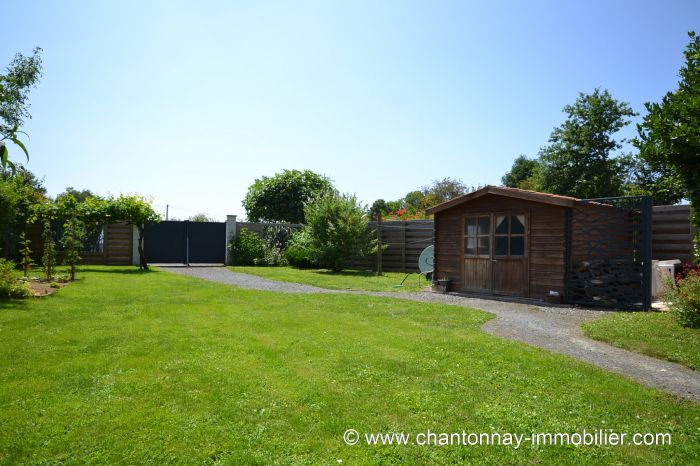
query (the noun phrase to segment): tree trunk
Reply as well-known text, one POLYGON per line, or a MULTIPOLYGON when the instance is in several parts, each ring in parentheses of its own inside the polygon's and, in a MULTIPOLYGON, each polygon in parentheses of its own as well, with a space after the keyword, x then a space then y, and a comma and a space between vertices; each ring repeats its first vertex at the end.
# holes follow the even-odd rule
POLYGON ((138 242, 139 264, 140 269, 144 270, 148 270, 148 265, 145 258, 143 246, 144 232, 144 226, 139 224, 138 229, 139 235, 138 242))

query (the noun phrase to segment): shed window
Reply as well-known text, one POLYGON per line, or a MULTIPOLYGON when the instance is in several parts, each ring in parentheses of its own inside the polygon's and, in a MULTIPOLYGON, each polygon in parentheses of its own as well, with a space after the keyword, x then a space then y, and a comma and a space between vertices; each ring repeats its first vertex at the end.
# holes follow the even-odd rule
POLYGON ((473 217, 467 217, 465 221, 464 242, 464 254, 472 256, 489 256, 490 252, 491 216, 475 216, 473 217))
POLYGON ((494 254, 498 256, 523 256, 525 253, 525 215, 497 215, 495 221, 495 241, 494 254))

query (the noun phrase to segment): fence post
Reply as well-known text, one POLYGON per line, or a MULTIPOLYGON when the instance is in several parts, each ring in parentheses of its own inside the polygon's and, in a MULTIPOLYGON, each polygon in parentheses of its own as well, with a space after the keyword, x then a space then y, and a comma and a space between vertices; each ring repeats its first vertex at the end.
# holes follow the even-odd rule
POLYGON ((642 220, 642 239, 641 243, 642 251, 643 277, 642 283, 644 287, 644 299, 643 306, 645 311, 651 310, 652 306, 652 294, 651 290, 652 286, 652 233, 653 213, 652 215, 653 203, 652 198, 648 196, 643 196, 641 200, 642 220))
POLYGON ((186 254, 185 259, 186 257, 186 266, 190 267, 189 254, 189 220, 184 220, 185 226, 185 236, 186 254))
POLYGON ((380 212, 378 216, 377 227, 377 274, 381 276, 383 272, 382 269, 382 216, 380 212))
MULTIPOLYGON (((138 229, 136 225, 132 225, 132 265, 140 265, 140 255, 138 251, 138 240, 139 236, 138 229)), ((145 252, 146 246, 144 243, 143 247, 145 252)))
POLYGON ((237 225, 236 221, 237 215, 227 215, 225 231, 225 262, 226 265, 232 265, 232 258, 228 246, 231 240, 236 237, 237 233, 237 225))
POLYGON ((406 221, 403 221, 402 224, 402 252, 401 250, 402 256, 401 255, 402 260, 402 272, 406 274, 406 221))

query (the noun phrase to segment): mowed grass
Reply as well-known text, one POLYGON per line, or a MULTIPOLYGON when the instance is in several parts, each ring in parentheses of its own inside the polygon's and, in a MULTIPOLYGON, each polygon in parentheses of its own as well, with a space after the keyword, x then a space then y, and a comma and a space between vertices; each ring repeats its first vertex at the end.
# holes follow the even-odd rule
POLYGON ((441 464, 459 462, 499 464, 692 464, 700 455, 700 408, 572 359, 485 334, 479 328, 490 316, 482 312, 455 307, 357 295, 303 295, 249 291, 158 271, 142 273, 130 268, 92 268, 80 273, 80 281, 50 297, 19 302, 0 301, 0 463, 51 464, 340 464, 441 464), (620 432, 671 432, 671 446, 575 447, 521 445, 520 449, 506 446, 391 446, 345 445, 341 436, 351 427, 363 434, 377 431, 432 432, 570 432, 608 428, 620 432))
POLYGON ((255 275, 272 280, 299 283, 330 289, 343 290, 378 291, 401 291, 405 292, 418 291, 431 284, 423 277, 419 278, 417 273, 410 274, 407 278, 405 273, 384 272, 381 276, 372 271, 348 270, 337 272, 324 269, 299 269, 291 267, 233 266, 228 268, 235 272, 255 275), (395 286, 400 284, 405 279, 402 287, 395 286))
POLYGON ((611 314, 599 319, 582 324, 584 333, 594 339, 605 341, 615 346, 631 350, 651 356, 668 360, 685 365, 696 370, 700 370, 700 329, 691 329, 680 326, 677 322, 673 314, 666 312, 637 312, 633 313, 622 312, 611 314))

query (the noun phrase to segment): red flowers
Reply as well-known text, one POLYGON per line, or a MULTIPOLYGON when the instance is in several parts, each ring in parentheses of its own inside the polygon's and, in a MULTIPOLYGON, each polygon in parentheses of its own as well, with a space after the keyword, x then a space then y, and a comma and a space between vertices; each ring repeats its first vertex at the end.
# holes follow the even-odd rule
POLYGON ((391 211, 386 214, 386 220, 400 220, 404 221, 409 220, 423 220, 428 219, 431 217, 426 215, 424 211, 410 212, 407 209, 403 208, 396 211, 391 211))
POLYGON ((675 275, 676 282, 680 281, 684 279, 689 276, 700 276, 700 264, 693 265, 689 263, 685 263, 682 267, 680 271, 675 275))

